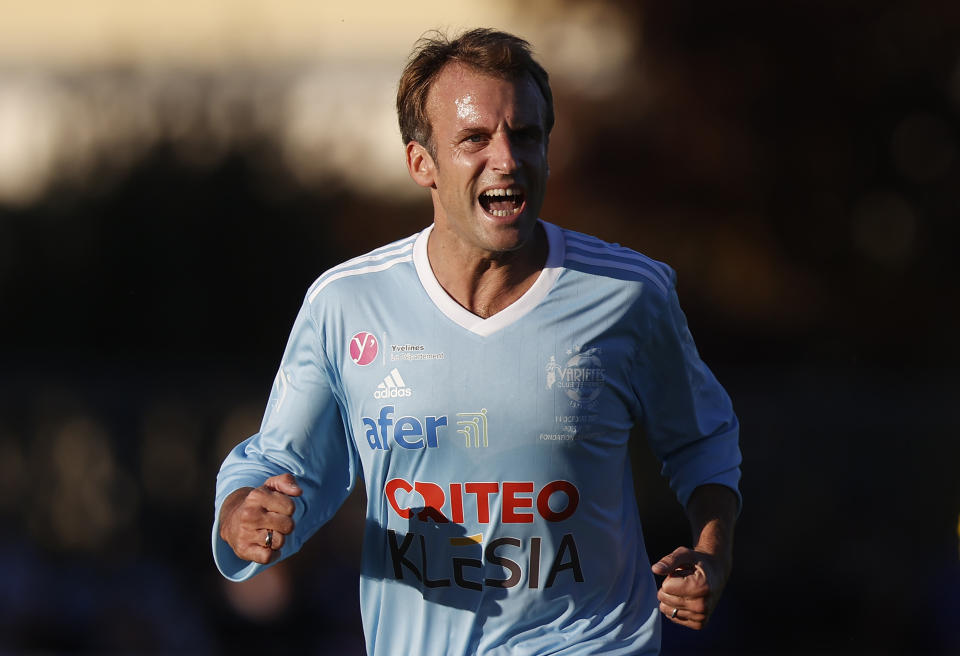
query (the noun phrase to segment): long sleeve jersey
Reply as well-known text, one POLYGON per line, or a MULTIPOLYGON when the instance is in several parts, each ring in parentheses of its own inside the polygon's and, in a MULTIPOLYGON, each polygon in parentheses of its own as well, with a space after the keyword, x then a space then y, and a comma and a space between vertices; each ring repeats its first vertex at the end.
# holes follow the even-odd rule
MULTIPOLYGON (((291 472, 305 492, 296 502, 295 527, 280 555, 290 556, 336 512, 359 479, 366 488, 367 504, 360 587, 361 610, 368 654, 657 654, 661 637, 655 585, 644 544, 627 450, 633 426, 640 425, 682 505, 697 486, 716 482, 737 491, 740 472, 738 423, 728 396, 699 356, 678 301, 673 270, 634 251, 540 221, 550 244, 546 264, 535 283, 519 300, 487 319, 471 314, 447 295, 433 275, 425 249, 431 228, 328 270, 308 290, 277 374, 260 431, 236 447, 225 460, 217 480, 216 515, 225 497, 240 486, 260 486, 268 476, 291 472)), ((254 576, 263 566, 238 559, 213 526, 214 559, 225 577, 238 581, 254 576)))

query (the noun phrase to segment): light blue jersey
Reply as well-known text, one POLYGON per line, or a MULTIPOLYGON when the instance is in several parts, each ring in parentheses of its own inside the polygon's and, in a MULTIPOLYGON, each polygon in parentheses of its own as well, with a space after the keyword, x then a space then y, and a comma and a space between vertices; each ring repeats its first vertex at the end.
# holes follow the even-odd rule
MULTIPOLYGON (((429 229, 328 270, 310 288, 295 323, 259 432, 230 452, 217 478, 216 513, 227 494, 242 486, 260 486, 267 477, 290 471, 304 491, 296 501, 295 529, 281 551, 288 558, 336 512, 361 476, 368 499, 359 596, 369 655, 400 654, 657 654, 661 637, 655 585, 642 536, 627 450, 632 425, 642 425, 674 491, 684 506, 696 486, 715 482, 737 490, 739 477, 738 423, 727 395, 698 355, 677 300, 672 269, 628 249, 542 222, 549 241, 548 262, 536 282, 517 302, 485 320, 460 307, 440 288, 427 259, 429 229)), ((219 569, 230 580, 246 580, 264 567, 238 559, 213 527, 213 551, 219 569)))

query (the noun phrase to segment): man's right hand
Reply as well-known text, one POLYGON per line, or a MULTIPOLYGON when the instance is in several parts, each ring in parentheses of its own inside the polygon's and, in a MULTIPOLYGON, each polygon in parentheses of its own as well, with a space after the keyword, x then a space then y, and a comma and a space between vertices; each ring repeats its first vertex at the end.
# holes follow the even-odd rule
POLYGON ((283 474, 269 478, 258 488, 247 487, 236 490, 225 499, 221 508, 219 534, 231 547, 239 558, 262 564, 266 564, 279 557, 279 550, 295 527, 292 517, 296 506, 291 497, 301 496, 302 491, 291 474, 283 474))

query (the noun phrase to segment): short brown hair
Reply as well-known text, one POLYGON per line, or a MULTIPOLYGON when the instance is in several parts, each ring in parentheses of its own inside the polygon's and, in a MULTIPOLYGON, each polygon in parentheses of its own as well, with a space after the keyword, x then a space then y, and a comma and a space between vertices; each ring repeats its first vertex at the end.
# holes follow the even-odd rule
POLYGON ((478 28, 466 32, 452 40, 439 31, 430 32, 417 41, 399 82, 397 97, 397 108, 400 130, 404 144, 415 141, 426 147, 433 155, 432 128, 426 112, 426 103, 430 87, 446 64, 456 61, 487 75, 508 80, 518 80, 529 74, 544 97, 546 109, 544 123, 545 133, 549 135, 554 123, 553 99, 547 72, 534 60, 529 42, 510 34, 486 28, 478 28))

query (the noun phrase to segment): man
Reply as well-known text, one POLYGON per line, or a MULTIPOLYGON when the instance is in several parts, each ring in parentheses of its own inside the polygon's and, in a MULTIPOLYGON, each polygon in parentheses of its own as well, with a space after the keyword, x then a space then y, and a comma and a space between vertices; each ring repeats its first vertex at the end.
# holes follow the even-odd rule
POLYGON ((451 42, 442 37, 420 41, 399 83, 398 109, 409 174, 433 197, 434 223, 422 232, 332 268, 309 289, 287 346, 260 431, 229 454, 218 477, 213 549, 222 574, 239 581, 292 554, 337 510, 361 475, 368 499, 362 562, 361 605, 369 654, 631 654, 659 652, 660 615, 697 630, 706 623, 730 572, 739 472, 738 423, 726 394, 699 358, 678 304, 672 270, 635 252, 538 220, 548 176, 547 151, 554 110, 546 72, 531 58, 527 43, 505 33, 474 29, 451 42), (640 423, 691 521, 696 546, 678 549, 648 568, 626 449, 632 425, 640 423), (653 574, 666 576, 658 592, 653 574))

